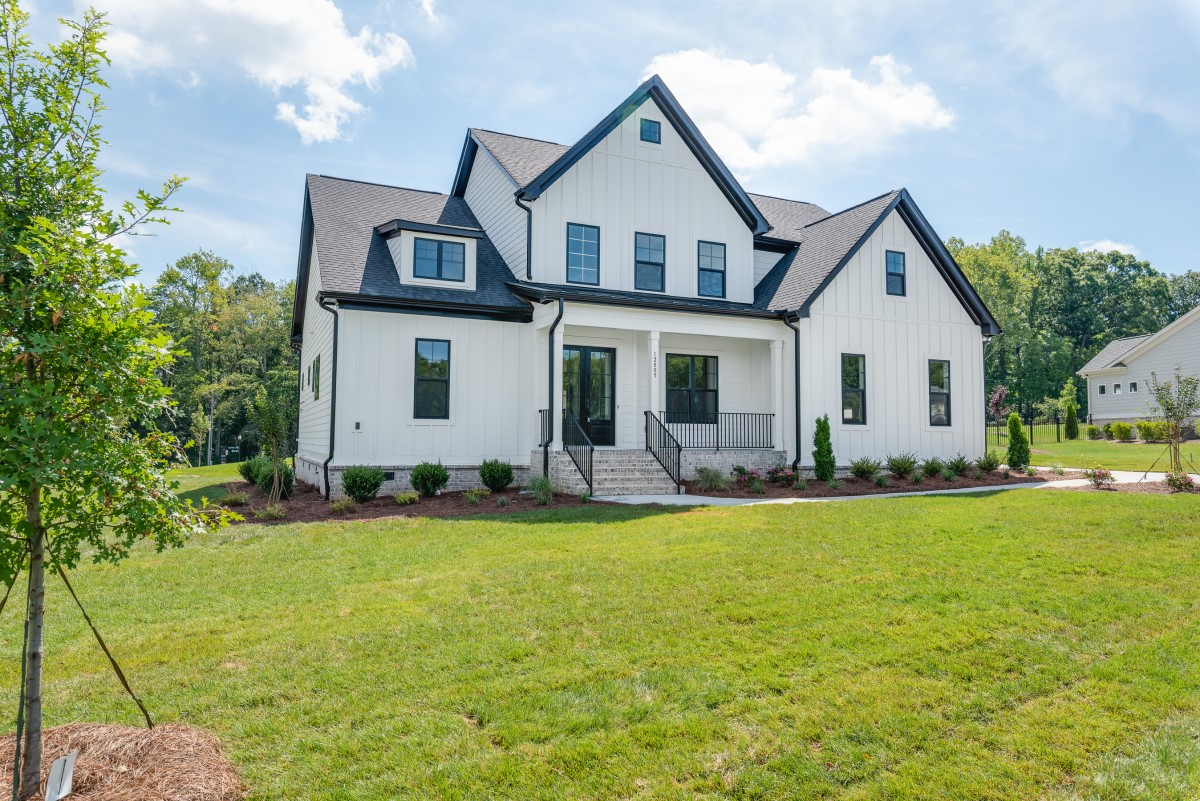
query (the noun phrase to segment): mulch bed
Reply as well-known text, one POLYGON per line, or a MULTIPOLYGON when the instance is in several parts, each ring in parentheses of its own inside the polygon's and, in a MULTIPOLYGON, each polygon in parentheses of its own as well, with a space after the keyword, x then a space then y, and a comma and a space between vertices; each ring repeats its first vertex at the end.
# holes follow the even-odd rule
POLYGON ((1013 484, 1038 483, 1082 477, 1078 472, 1067 472, 1061 476, 1050 473, 1039 472, 1033 476, 1013 472, 1006 478, 999 471, 989 473, 977 480, 969 474, 948 482, 940 477, 926 478, 919 484, 914 484, 912 480, 889 476, 887 486, 879 487, 873 481, 850 477, 839 479, 840 485, 837 489, 831 489, 828 483, 809 478, 807 489, 801 490, 787 487, 780 483, 764 482, 764 493, 753 493, 743 485, 731 484, 728 490, 721 492, 701 491, 693 481, 684 481, 687 493, 702 496, 756 499, 842 497, 984 487, 1001 487, 1013 484))
POLYGON ((1090 485, 1075 487, 1064 487, 1061 489, 1079 492, 1098 493, 1119 493, 1165 495, 1174 494, 1163 481, 1148 481, 1138 483, 1115 484, 1110 487, 1101 489, 1090 485))
POLYGON ((267 496, 248 482, 236 481, 225 485, 230 493, 246 493, 249 497, 248 504, 228 508, 246 518, 241 523, 260 524, 281 524, 338 520, 363 520, 390 517, 455 517, 508 514, 541 509, 580 507, 585 503, 576 495, 555 493, 552 504, 540 507, 532 495, 524 494, 516 486, 480 499, 477 505, 471 505, 460 491, 444 492, 432 498, 421 497, 416 503, 405 506, 399 505, 392 495, 383 495, 337 514, 314 486, 297 482, 292 497, 281 502, 287 517, 276 520, 258 520, 254 513, 267 505, 267 496), (501 506, 498 498, 507 498, 507 505, 501 506))
MULTIPOLYGON (((235 801, 244 797, 244 787, 215 736, 204 730, 180 724, 163 724, 151 729, 92 723, 80 723, 45 729, 43 733, 43 786, 53 761, 73 751, 78 751, 69 801, 235 801)), ((14 746, 13 734, 0 739, 0 787, 11 788, 14 746)), ((41 801, 44 795, 40 792, 33 797, 41 801)))

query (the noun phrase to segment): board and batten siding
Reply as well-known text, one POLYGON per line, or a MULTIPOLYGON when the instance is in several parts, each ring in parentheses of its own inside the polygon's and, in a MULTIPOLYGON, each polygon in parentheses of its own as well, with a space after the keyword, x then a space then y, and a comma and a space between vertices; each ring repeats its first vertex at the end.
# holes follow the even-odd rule
POLYGON ((531 206, 533 210, 533 279, 538 282, 566 284, 566 225, 571 222, 600 227, 600 288, 634 291, 634 232, 665 236, 665 295, 698 297, 697 244, 699 239, 726 244, 726 300, 753 302, 754 278, 753 236, 749 228, 652 99, 648 99, 556 181, 531 206), (662 145, 640 142, 641 118, 660 121, 662 145))
POLYGON ((1191 322, 1181 327, 1143 353, 1128 360, 1125 367, 1088 376, 1088 408, 1093 422, 1098 424, 1118 420, 1131 421, 1150 417, 1155 406, 1150 390, 1151 375, 1156 374, 1159 381, 1164 382, 1174 375, 1177 367, 1183 375, 1200 375, 1200 316, 1191 322), (1137 382, 1139 392, 1128 393, 1131 380, 1137 382), (1100 384, 1106 385, 1106 394, 1102 396, 1097 393, 1100 384), (1122 388, 1121 394, 1114 394, 1113 387, 1118 382, 1122 388))
POLYGON ((308 281, 300 358, 301 369, 306 377, 316 357, 320 355, 319 397, 314 400, 311 380, 305 381, 300 393, 298 439, 298 455, 313 462, 323 462, 328 455, 332 386, 332 364, 333 315, 318 306, 317 298, 321 285, 317 251, 314 242, 308 272, 308 281))
POLYGON ((513 274, 521 278, 525 278, 526 258, 527 215, 514 201, 514 193, 518 187, 496 161, 486 147, 480 145, 476 152, 468 184, 464 193, 464 199, 513 274))
POLYGON ((520 467, 529 465, 533 428, 534 391, 535 331, 531 325, 456 317, 343 310, 340 323, 339 385, 335 466, 367 465, 401 467, 425 461, 440 461, 447 466, 474 466, 488 458, 500 458, 520 467), (451 341, 450 416, 448 420, 413 419, 415 342, 419 338, 451 341))
POLYGON ((774 251, 755 249, 753 253, 754 263, 754 277, 753 279, 755 287, 762 280, 779 261, 785 255, 774 251))
MULTIPOLYGON (((840 466, 864 455, 882 459, 891 453, 912 452, 923 458, 962 455, 977 459, 984 450, 984 394, 982 368, 982 335, 901 217, 893 211, 813 304, 809 317, 801 320, 802 441, 810 443, 816 416, 829 414, 835 457, 840 466), (841 398, 841 355, 845 353, 866 355, 866 425, 843 424, 841 398), (929 424, 928 360, 945 358, 951 365, 951 426, 936 427, 929 424), (885 250, 905 253, 908 292, 903 298, 886 295, 885 250)), ((811 465, 811 453, 804 453, 803 464, 811 465)))

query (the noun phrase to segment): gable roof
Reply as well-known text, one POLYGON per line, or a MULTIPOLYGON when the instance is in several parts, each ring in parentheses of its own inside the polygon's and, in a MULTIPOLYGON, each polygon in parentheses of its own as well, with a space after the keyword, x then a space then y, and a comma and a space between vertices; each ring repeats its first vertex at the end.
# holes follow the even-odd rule
POLYGON ((1121 358, 1153 335, 1141 335, 1116 339, 1110 342, 1078 371, 1080 375, 1118 365, 1121 358))
POLYGON ((312 246, 316 247, 322 295, 362 301, 466 308, 498 314, 528 314, 529 306, 505 286, 514 277, 463 199, 438 193, 310 174, 306 178, 304 213, 297 281, 297 300, 293 320, 293 338, 301 334, 312 246), (477 238, 476 269, 476 289, 471 291, 401 284, 384 236, 376 229, 400 220, 431 228, 460 229, 463 235, 477 238))
POLYGON ((830 216, 830 212, 815 204, 770 196, 749 193, 750 198, 765 216, 771 227, 768 238, 796 242, 801 241, 801 232, 808 225, 830 216))
POLYGON ((837 213, 818 218, 797 230, 785 233, 794 244, 793 249, 778 262, 759 283, 755 291, 755 304, 772 310, 795 311, 802 317, 807 316, 812 304, 852 258, 893 209, 899 213, 969 315, 989 336, 1001 333, 1000 327, 905 189, 898 189, 837 213))

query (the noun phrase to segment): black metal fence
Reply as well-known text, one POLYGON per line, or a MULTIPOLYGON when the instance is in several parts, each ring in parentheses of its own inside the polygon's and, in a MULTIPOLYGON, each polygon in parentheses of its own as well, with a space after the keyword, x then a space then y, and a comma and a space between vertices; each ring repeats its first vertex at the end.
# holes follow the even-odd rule
POLYGON ((773 431, 774 415, 762 413, 719 413, 697 414, 661 412, 661 422, 684 449, 709 449, 734 448, 769 449, 774 446, 773 431))
POLYGON ((594 446, 587 434, 582 428, 577 417, 569 412, 564 411, 562 436, 563 440, 563 448, 568 452, 585 481, 588 487, 589 493, 593 490, 593 468, 594 446))
POLYGON ((647 450, 651 452, 676 484, 676 493, 680 493, 681 477, 681 455, 682 447, 680 443, 653 412, 646 410, 645 415, 645 440, 647 450))
MULTIPOLYGON (((1063 439, 1063 424, 1058 418, 1047 420, 1024 419, 1022 424, 1031 445, 1055 443, 1061 443, 1063 439)), ((1008 425, 1006 420, 1002 422, 988 422, 986 429, 986 442, 988 446, 1008 447, 1008 425)))

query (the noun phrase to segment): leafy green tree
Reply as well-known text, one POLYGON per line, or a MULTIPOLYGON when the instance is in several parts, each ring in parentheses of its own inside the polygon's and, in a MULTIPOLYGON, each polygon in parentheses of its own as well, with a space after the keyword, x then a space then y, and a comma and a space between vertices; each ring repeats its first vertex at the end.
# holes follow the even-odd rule
POLYGON ((1174 378, 1160 383, 1155 372, 1151 374, 1151 393, 1156 405, 1155 416, 1167 423, 1170 455, 1170 472, 1178 474, 1183 472, 1181 447, 1184 428, 1187 422, 1200 408, 1200 380, 1195 376, 1185 376, 1177 373, 1174 378))
POLYGON ((272 505, 277 504, 283 491, 281 470, 286 444, 290 430, 288 410, 286 404, 273 402, 265 388, 259 387, 250 406, 250 416, 263 440, 265 448, 272 462, 273 476, 268 503, 272 505))
POLYGON ((1008 417, 1008 444, 1006 462, 1009 468, 1015 470, 1025 469, 1030 463, 1030 445, 1019 415, 1014 412, 1008 417))
POLYGON ((1190 271, 1173 276, 1169 278, 1170 303, 1169 312, 1172 319, 1179 317, 1200 305, 1200 272, 1194 271, 1190 271))
POLYGON ((816 420, 813 438, 814 449, 812 453, 814 461, 814 475, 818 480, 831 481, 835 479, 835 459, 831 441, 831 431, 828 415, 824 415, 816 420))
POLYGON ((67 36, 43 51, 35 48, 26 32, 28 17, 15 0, 0 0, 0 162, 0 383, 0 553, 0 579, 10 586, 21 573, 27 576, 26 642, 23 651, 23 703, 19 720, 19 797, 26 800, 39 792, 42 722, 42 686, 46 571, 57 572, 62 578, 86 556, 96 562, 119 562, 139 540, 150 539, 160 548, 181 543, 186 535, 212 519, 176 496, 164 470, 177 451, 176 440, 156 429, 155 421, 169 403, 160 375, 172 361, 166 338, 155 328, 146 296, 129 280, 135 275, 113 238, 161 217, 182 180, 172 177, 156 195, 143 191, 117 213, 107 210, 98 178, 100 96, 104 24, 100 15, 88 10, 80 21, 63 21, 67 36))

